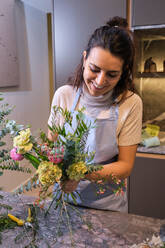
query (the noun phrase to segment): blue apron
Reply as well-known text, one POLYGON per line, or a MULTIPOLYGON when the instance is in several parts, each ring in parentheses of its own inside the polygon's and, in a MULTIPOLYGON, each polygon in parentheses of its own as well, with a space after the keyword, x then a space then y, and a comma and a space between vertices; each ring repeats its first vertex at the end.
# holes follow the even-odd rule
MULTIPOLYGON (((117 161, 118 153, 118 147, 116 137, 116 133, 118 117, 118 105, 111 105, 109 112, 109 118, 105 119, 95 119, 85 114, 85 119, 86 123, 90 121, 91 122, 95 122, 96 127, 91 129, 88 135, 86 143, 86 148, 90 152, 95 151, 94 163, 99 164, 106 164, 117 161)), ((115 188, 114 184, 109 183, 105 183, 105 193, 101 194, 97 194, 98 189, 98 185, 88 180, 81 180, 78 186, 77 190, 81 196, 77 199, 78 205, 99 209, 117 211, 124 212, 128 212, 127 192, 125 187, 124 194, 120 195, 116 195, 112 192, 115 188)), ((71 110, 74 116, 76 113, 76 107, 78 102, 81 95, 82 90, 81 88, 77 91, 71 110)), ((76 125, 76 118, 73 118, 73 126, 76 125)), ((73 201, 70 199, 71 203, 73 201)))

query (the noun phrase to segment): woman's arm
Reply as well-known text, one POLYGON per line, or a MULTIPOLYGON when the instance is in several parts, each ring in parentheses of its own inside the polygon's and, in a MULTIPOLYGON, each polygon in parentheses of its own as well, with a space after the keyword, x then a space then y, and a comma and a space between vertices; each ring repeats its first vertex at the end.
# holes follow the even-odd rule
POLYGON ((117 177, 118 178, 122 179, 126 178, 130 175, 133 168, 135 157, 136 155, 137 145, 132 145, 130 146, 119 146, 119 151, 118 160, 119 161, 104 165, 102 170, 86 175, 86 179, 96 181, 99 179, 110 179, 110 175, 113 175, 117 177))
MULTIPOLYGON (((120 146, 119 149, 119 153, 118 160, 119 161, 104 165, 102 170, 86 175, 86 177, 85 178, 92 181, 96 181, 101 179, 105 179, 110 180, 110 176, 113 175, 117 177, 118 178, 122 179, 126 178, 130 175, 133 168, 135 157, 136 155, 137 145, 132 145, 130 146, 120 146)), ((62 189, 67 193, 74 191, 77 187, 79 182, 78 182, 74 180, 69 180, 64 183, 62 189)))

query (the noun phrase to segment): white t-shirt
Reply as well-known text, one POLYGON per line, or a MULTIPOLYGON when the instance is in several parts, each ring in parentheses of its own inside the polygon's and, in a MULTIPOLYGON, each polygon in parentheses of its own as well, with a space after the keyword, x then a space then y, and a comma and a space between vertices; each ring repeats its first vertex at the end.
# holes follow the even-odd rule
MULTIPOLYGON (((117 142, 119 146, 127 146, 136 144, 140 143, 141 139, 142 117, 142 103, 141 98, 136 94, 128 91, 127 96, 128 96, 123 102, 119 103, 119 117, 117 125, 117 129, 116 134, 117 142)), ((55 93, 52 101, 51 112, 49 117, 48 124, 51 126, 54 121, 54 113, 53 106, 57 105, 65 109, 70 110, 73 104, 74 99, 76 95, 76 89, 70 85, 66 85, 57 89, 55 93)), ((111 107, 107 105, 112 103, 110 101, 108 104, 104 104, 105 107, 101 106, 102 107, 96 105, 92 107, 86 103, 85 110, 86 113, 92 116, 92 113, 98 113, 96 117, 99 118, 108 118, 109 112, 109 107, 111 107)), ((84 94, 84 96, 82 95, 75 109, 79 109, 83 107, 85 102, 91 102, 98 101, 98 97, 93 97, 88 94, 84 94)), ((62 120, 59 120, 59 123, 62 123, 62 120)), ((112 94, 108 92, 109 96, 112 94)))

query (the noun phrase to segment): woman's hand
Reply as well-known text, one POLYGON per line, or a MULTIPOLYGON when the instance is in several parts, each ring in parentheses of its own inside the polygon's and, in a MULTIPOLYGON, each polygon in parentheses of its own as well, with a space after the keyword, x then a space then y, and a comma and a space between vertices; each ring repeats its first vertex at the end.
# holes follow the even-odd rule
POLYGON ((66 193, 70 193, 76 190, 79 183, 79 181, 71 180, 67 180, 63 182, 62 181, 61 186, 62 190, 66 193))

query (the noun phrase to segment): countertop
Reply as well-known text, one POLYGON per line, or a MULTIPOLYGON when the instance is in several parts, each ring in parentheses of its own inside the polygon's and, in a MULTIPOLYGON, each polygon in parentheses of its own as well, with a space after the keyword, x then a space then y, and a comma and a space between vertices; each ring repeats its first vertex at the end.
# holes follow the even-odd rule
POLYGON ((156 154, 160 154, 164 155, 165 153, 165 145, 158 146, 152 147, 147 147, 141 146, 139 145, 137 149, 137 152, 144 153, 156 154))
MULTIPOLYGON (((160 235, 164 240, 165 236, 165 220, 156 219, 152 218, 122 213, 108 211, 104 211, 82 208, 78 208, 82 216, 91 223, 92 227, 90 230, 81 222, 80 218, 76 217, 74 213, 71 213, 73 232, 73 237, 75 241, 75 248, 117 248, 122 247, 126 248, 130 247, 134 244, 138 244, 149 237, 149 239, 154 235, 160 235)), ((63 228, 63 235, 56 240, 55 235, 58 214, 52 207, 50 213, 45 219, 42 211, 38 211, 38 218, 39 228, 36 241, 39 248, 44 248, 48 247, 57 248, 70 248, 70 238, 68 230, 65 225, 63 228)), ((27 214, 27 206, 35 201, 35 197, 20 195, 13 195, 10 193, 0 191, 0 195, 3 195, 2 203, 10 205, 13 209, 9 212, 24 219, 27 214)), ((1 248, 24 248, 28 243, 30 239, 30 236, 16 244, 14 238, 25 229, 22 227, 16 227, 13 229, 4 231, 2 234, 3 238, 1 248)), ((4 212, 4 209, 0 209, 0 213, 4 212)))
POLYGON ((143 153, 156 154, 164 155, 165 153, 165 132, 163 131, 159 132, 159 133, 158 137, 160 141, 160 145, 158 146, 151 147, 147 147, 140 145, 138 147, 137 152, 143 153))

